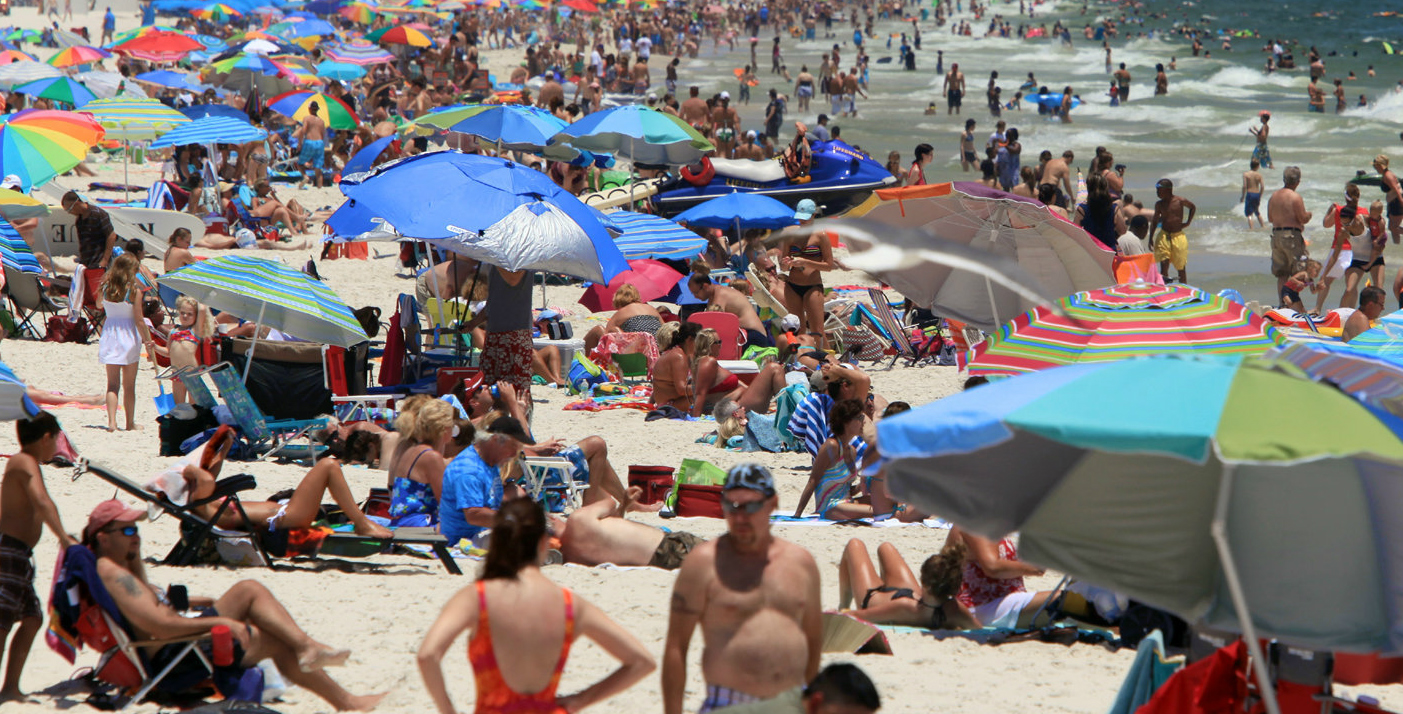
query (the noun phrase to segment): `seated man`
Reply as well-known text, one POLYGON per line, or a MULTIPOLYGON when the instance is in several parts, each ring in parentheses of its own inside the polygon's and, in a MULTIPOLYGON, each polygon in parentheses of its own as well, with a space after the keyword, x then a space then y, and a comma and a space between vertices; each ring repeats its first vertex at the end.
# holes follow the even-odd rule
MULTIPOLYGON (((796 408, 789 423, 790 432, 803 443, 810 454, 816 454, 825 441, 833 435, 828 420, 829 413, 837 401, 855 399, 868 405, 867 416, 874 416, 871 399, 871 378, 856 368, 824 364, 810 379, 812 391, 796 408)), ((866 451, 865 444, 859 447, 859 458, 866 451)))
MULTIPOLYGON (((337 650, 317 641, 300 628, 287 611, 262 584, 249 579, 236 584, 218 599, 190 598, 190 604, 201 614, 194 618, 182 616, 167 601, 164 594, 146 580, 137 521, 145 517, 145 511, 112 499, 99 504, 91 513, 83 533, 83 543, 97 556, 97 574, 138 640, 181 638, 206 635, 216 626, 226 626, 233 638, 234 662, 249 668, 270 657, 286 679, 315 693, 338 710, 369 711, 377 706, 384 694, 353 695, 343 689, 323 671, 325 667, 343 665, 349 657, 349 650, 337 650)), ((149 666, 158 672, 185 648, 184 642, 148 648, 149 666)), ((176 666, 176 672, 198 661, 184 656, 176 666)), ((207 657, 212 656, 209 639, 199 642, 207 657)))
MULTIPOLYGON (((523 445, 535 445, 516 417, 502 416, 479 431, 480 439, 453 458, 444 471, 440 504, 440 531, 453 546, 463 539, 473 540, 489 534, 497 510, 507 497, 499 467, 517 457, 523 445)), ((515 488, 510 497, 520 497, 515 488)))
POLYGON ((707 301, 709 308, 714 307, 737 316, 740 328, 746 332, 746 346, 769 347, 773 346, 773 342, 748 297, 739 291, 731 287, 714 283, 708 275, 694 273, 690 276, 688 284, 690 290, 696 298, 707 301))
MULTIPOLYGON (((625 519, 623 507, 611 497, 605 496, 572 512, 568 518, 551 517, 553 532, 561 542, 560 548, 566 562, 589 566, 611 563, 622 566, 649 566, 672 570, 677 569, 693 547, 704 539, 690 533, 679 531, 665 532, 657 528, 625 519)), ((630 495, 636 497, 638 489, 632 488, 630 495)))
POLYGON ((601 437, 596 435, 584 438, 568 447, 561 439, 554 439, 531 446, 523 447, 524 452, 533 456, 556 456, 567 459, 571 464, 570 476, 576 483, 588 483, 587 489, 582 496, 582 504, 589 505, 601 500, 625 505, 625 510, 654 511, 660 510, 662 504, 638 504, 632 494, 628 492, 609 460, 607 442, 601 437))
POLYGON ((1346 320, 1343 327, 1341 338, 1343 342, 1348 342, 1362 333, 1370 329, 1372 321, 1377 319, 1384 312, 1386 297, 1384 291, 1377 287, 1371 286, 1363 289, 1360 294, 1359 307, 1346 320))

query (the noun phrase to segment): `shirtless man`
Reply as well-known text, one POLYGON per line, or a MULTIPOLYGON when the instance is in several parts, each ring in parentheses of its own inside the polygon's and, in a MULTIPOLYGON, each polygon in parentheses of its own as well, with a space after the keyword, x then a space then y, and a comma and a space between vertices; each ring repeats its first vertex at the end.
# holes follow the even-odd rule
POLYGON ((562 103, 566 100, 563 85, 555 79, 555 73, 547 73, 545 82, 541 86, 538 91, 537 100, 537 107, 548 109, 551 107, 554 100, 559 99, 562 103))
POLYGON ((763 149, 756 143, 757 135, 754 129, 746 132, 741 144, 736 147, 734 151, 734 158, 738 159, 761 160, 765 158, 763 149))
MULTIPOLYGON (((234 654, 240 666, 251 667, 267 657, 273 659, 283 677, 321 697, 338 710, 371 711, 385 695, 381 694, 356 696, 344 690, 324 672, 324 667, 344 665, 350 651, 335 650, 309 637, 261 582, 247 580, 237 583, 218 599, 190 597, 190 604, 201 616, 187 618, 157 597, 157 590, 147 581, 137 521, 145 517, 145 509, 130 508, 114 498, 98 505, 89 516, 82 539, 97 558, 96 572, 138 640, 203 636, 219 625, 227 627, 234 641, 234 654)), ((159 669, 186 646, 182 643, 148 650, 152 667, 159 669)), ((184 664, 177 663, 174 672, 180 672, 184 664)))
POLYGON ((1372 321, 1376 320, 1381 315, 1385 308, 1386 295, 1382 289, 1374 286, 1370 286, 1363 289, 1360 294, 1359 308, 1353 312, 1343 325, 1341 337, 1342 341, 1348 342, 1361 333, 1370 329, 1372 321))
POLYGON ((1131 76, 1126 67, 1126 63, 1122 62, 1117 70, 1113 73, 1113 77, 1117 85, 1117 90, 1118 101, 1123 105, 1127 102, 1130 90, 1131 80, 1131 76))
POLYGON ((950 71, 945 75, 942 91, 947 95, 947 114, 959 114, 965 87, 965 77, 959 70, 959 63, 953 63, 950 71))
POLYGON ((703 636, 702 669, 707 691, 700 712, 777 697, 801 686, 817 673, 821 646, 820 578, 814 559, 804 548, 771 534, 769 518, 779 505, 773 477, 765 467, 747 462, 731 468, 723 485, 722 504, 728 531, 716 539, 699 544, 684 561, 675 582, 661 674, 664 714, 682 714, 686 683, 686 657, 695 628, 700 624, 703 636))
POLYGON ((1050 158, 1044 166, 1038 184, 1050 184, 1057 187, 1059 192, 1056 202, 1059 206, 1066 207, 1066 203, 1070 197, 1075 195, 1071 178, 1070 167, 1075 157, 1073 151, 1067 150, 1058 158, 1050 158))
POLYGON ((735 146, 737 130, 740 122, 736 110, 729 105, 730 97, 728 92, 721 92, 718 105, 711 112, 712 123, 715 128, 715 138, 718 156, 722 158, 732 158, 735 146))
POLYGON ((1403 191, 1398 178, 1389 168, 1390 159, 1387 155, 1381 154, 1376 156, 1373 162, 1373 166, 1380 176, 1387 206, 1387 213, 1389 220, 1389 230, 1394 244, 1398 244, 1403 233, 1403 191))
POLYGON ((611 563, 621 566, 649 566, 672 570, 679 568, 685 558, 703 539, 693 534, 680 531, 665 532, 661 529, 626 519, 617 501, 606 495, 598 500, 574 510, 567 519, 551 516, 554 534, 561 542, 560 550, 566 562, 589 566, 611 563))
POLYGON ((1336 100, 1336 106, 1335 113, 1340 114, 1344 112, 1347 107, 1345 92, 1342 80, 1335 78, 1333 94, 1336 100))
POLYGON ((1173 193, 1173 182, 1168 179, 1162 179, 1156 183, 1157 200, 1150 223, 1149 243, 1153 248, 1156 260, 1160 263, 1162 277, 1165 283, 1169 283, 1168 268, 1172 262, 1178 273, 1180 284, 1187 284, 1187 238, 1182 230, 1190 225, 1196 212, 1196 205, 1191 201, 1173 193), (1161 241, 1155 241, 1156 232, 1162 228, 1161 241))
POLYGON ((1256 217, 1259 229, 1265 226, 1260 211, 1260 202, 1264 186, 1264 179, 1258 170, 1260 166, 1258 159, 1251 159, 1250 164, 1250 169, 1242 174, 1242 188, 1239 200, 1244 202, 1244 211, 1250 230, 1252 226, 1252 218, 1256 217))
POLYGON ((1324 113, 1325 93, 1318 85, 1318 79, 1313 77, 1308 86, 1308 111, 1314 113, 1324 113))
POLYGON ((1271 233, 1271 270, 1276 279, 1278 293, 1288 279, 1305 269, 1305 262, 1308 257, 1302 228, 1312 220, 1312 213, 1306 210, 1303 200, 1297 191, 1301 177, 1300 167, 1288 166, 1283 172, 1283 187, 1274 192, 1268 203, 1268 220, 1273 226, 1271 233))
POLYGON ((738 317, 740 328, 746 332, 746 344, 761 347, 771 347, 773 343, 748 297, 739 291, 726 285, 714 283, 709 276, 693 273, 689 279, 689 287, 694 297, 708 301, 708 305, 733 314, 738 317))
POLYGON ((639 56, 634 64, 632 68, 632 90, 635 95, 645 95, 651 83, 651 79, 649 70, 647 57, 639 56))
POLYGON ((866 100, 867 96, 861 88, 858 80, 859 74, 858 70, 855 68, 843 77, 843 88, 845 108, 844 116, 857 117, 856 99, 859 94, 866 100))
POLYGON ((683 120, 706 135, 709 126, 708 112, 705 100, 699 98, 699 88, 693 85, 689 90, 689 98, 683 101, 680 108, 680 115, 683 120))
POLYGON ((320 108, 319 102, 314 101, 309 104, 309 114, 294 132, 292 137, 301 140, 298 163, 302 170, 302 186, 307 182, 307 169, 312 170, 314 183, 319 189, 322 185, 322 167, 325 161, 325 143, 327 128, 325 121, 319 116, 320 108))

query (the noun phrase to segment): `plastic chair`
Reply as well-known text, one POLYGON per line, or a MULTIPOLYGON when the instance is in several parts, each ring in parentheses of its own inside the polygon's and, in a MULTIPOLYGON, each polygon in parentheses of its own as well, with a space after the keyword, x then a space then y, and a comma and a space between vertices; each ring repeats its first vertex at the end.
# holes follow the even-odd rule
POLYGON ((718 333, 720 349, 717 359, 722 360, 736 360, 741 358, 743 346, 746 342, 745 333, 741 330, 738 317, 732 313, 720 311, 706 311, 693 314, 688 320, 705 328, 712 329, 718 333))
POLYGON ((46 293, 39 275, 26 273, 4 265, 5 291, 19 321, 17 331, 28 330, 35 338, 41 338, 40 329, 32 320, 37 316, 42 323, 45 313, 58 314, 64 310, 65 305, 55 302, 46 293))
POLYGON ((573 462, 564 457, 555 456, 551 457, 521 457, 521 484, 532 500, 542 504, 549 512, 563 513, 571 511, 580 505, 583 492, 587 484, 581 484, 575 481, 572 475, 574 468, 573 462))
POLYGON ((618 368, 621 377, 624 383, 639 383, 648 381, 650 377, 650 372, 647 355, 642 353, 613 353, 611 356, 614 363, 618 368))

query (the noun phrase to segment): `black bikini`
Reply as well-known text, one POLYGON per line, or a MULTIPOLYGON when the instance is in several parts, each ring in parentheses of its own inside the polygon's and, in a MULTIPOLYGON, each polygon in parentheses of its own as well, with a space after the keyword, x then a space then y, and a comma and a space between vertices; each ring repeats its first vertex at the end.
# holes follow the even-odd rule
MULTIPOLYGON (((802 247, 795 245, 790 245, 789 250, 791 257, 801 257, 813 260, 822 260, 822 247, 807 245, 802 247)), ((789 280, 785 281, 802 300, 811 290, 817 289, 823 291, 822 281, 812 284, 797 284, 789 280)))
MULTIPOLYGON (((912 589, 884 585, 867 590, 860 609, 867 609, 872 596, 877 593, 892 593, 891 600, 908 599, 916 600, 918 605, 924 607, 925 603, 918 598, 912 589)), ((944 629, 946 625, 946 617, 942 606, 937 605, 933 609, 929 629, 937 630, 944 629)))

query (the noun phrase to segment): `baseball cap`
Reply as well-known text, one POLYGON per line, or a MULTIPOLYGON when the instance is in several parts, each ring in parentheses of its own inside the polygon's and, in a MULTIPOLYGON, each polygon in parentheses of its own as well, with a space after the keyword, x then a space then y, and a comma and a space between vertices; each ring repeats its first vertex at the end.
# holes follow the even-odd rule
POLYGON ((728 91, 722 91, 719 95, 721 99, 730 99, 730 95, 728 91))
POLYGON ((83 540, 88 541, 99 531, 113 522, 144 520, 147 514, 145 510, 128 506, 121 501, 114 498, 98 504, 89 515, 87 523, 83 531, 83 540))
POLYGON ((525 430, 517 418, 505 416, 495 420, 486 430, 490 434, 508 436, 523 444, 534 445, 535 441, 525 430))
POLYGON ((758 463, 742 463, 733 467, 728 471, 722 490, 726 491, 742 488, 757 491, 767 498, 776 495, 776 490, 773 476, 769 469, 758 463))
POLYGON ((220 181, 217 185, 217 189, 219 193, 223 193, 231 190, 235 188, 235 184, 228 182, 220 181))
POLYGON ((815 202, 811 199, 803 199, 797 205, 794 217, 799 220, 809 220, 818 212, 818 208, 815 202))
POLYGON ((22 181, 20 177, 14 174, 7 174, 0 182, 0 189, 17 189, 22 187, 22 181))

